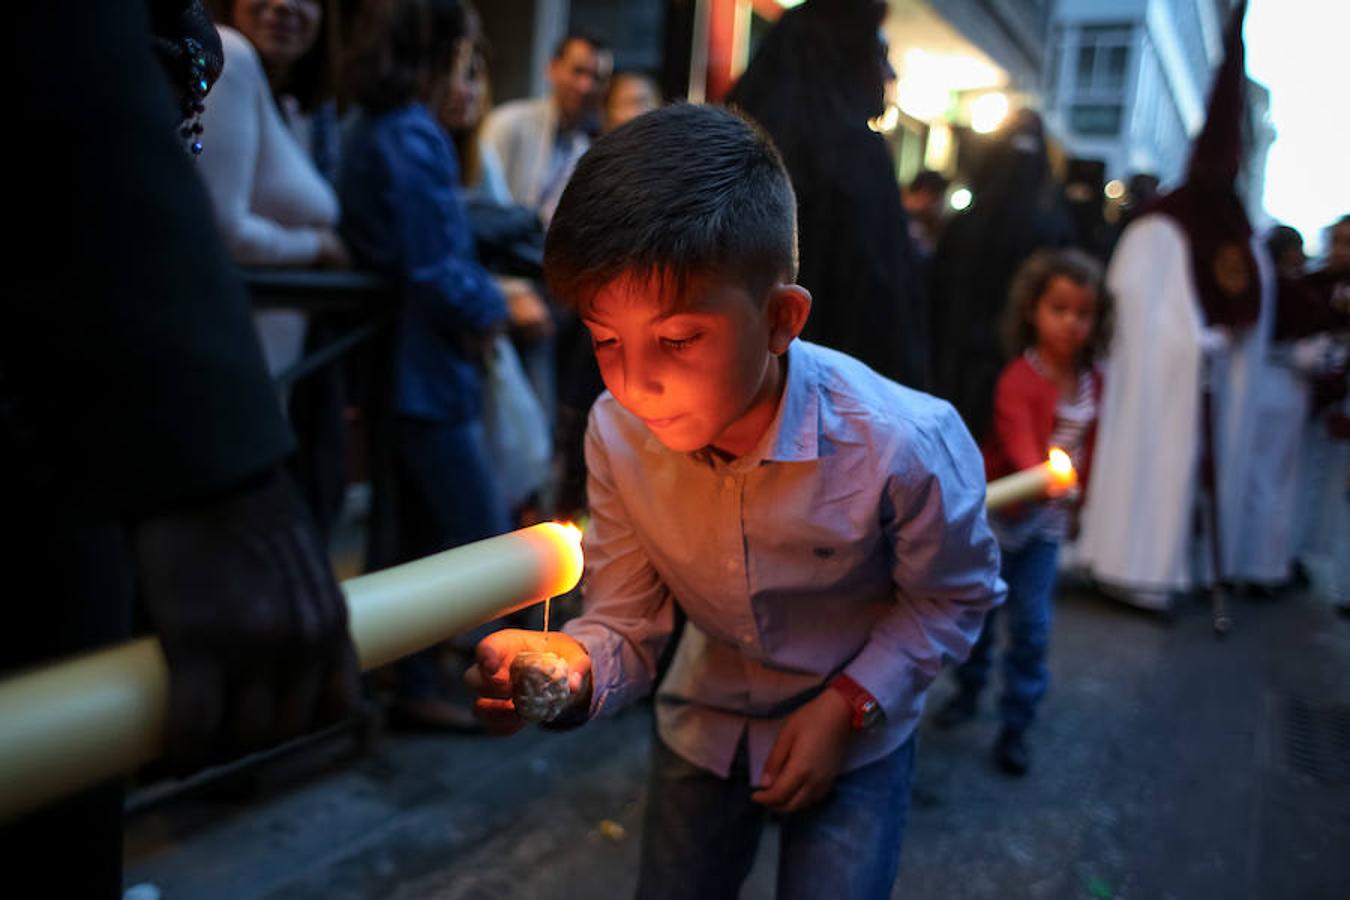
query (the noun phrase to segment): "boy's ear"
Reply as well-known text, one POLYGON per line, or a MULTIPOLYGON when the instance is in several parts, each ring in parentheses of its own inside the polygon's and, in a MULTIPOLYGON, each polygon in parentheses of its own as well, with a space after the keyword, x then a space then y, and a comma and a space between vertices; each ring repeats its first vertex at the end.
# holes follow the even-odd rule
POLYGON ((791 283, 778 283, 770 290, 766 308, 770 324, 769 339, 769 349, 775 356, 785 353, 791 341, 800 335, 808 318, 812 302, 811 294, 802 286, 791 283))

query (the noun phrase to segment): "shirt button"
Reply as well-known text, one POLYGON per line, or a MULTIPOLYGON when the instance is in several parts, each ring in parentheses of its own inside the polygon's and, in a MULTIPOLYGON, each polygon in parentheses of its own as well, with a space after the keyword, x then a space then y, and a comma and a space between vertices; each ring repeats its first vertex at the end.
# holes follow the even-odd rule
POLYGON ((730 573, 735 573, 737 566, 735 559, 727 559, 725 564, 726 570, 730 573))
POLYGON ((734 478, 728 475, 724 480, 723 485, 728 490, 733 490, 736 486, 736 482, 734 478))
POLYGON ((748 645, 754 643, 755 636, 753 632, 747 630, 742 632, 740 635, 741 642, 748 645))

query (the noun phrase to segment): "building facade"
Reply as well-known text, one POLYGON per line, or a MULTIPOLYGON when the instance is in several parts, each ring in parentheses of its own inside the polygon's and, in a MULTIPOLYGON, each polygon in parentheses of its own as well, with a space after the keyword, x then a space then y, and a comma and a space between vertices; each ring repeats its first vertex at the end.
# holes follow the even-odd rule
POLYGON ((1103 160, 1108 178, 1123 180, 1135 173, 1156 175, 1164 186, 1175 184, 1184 174, 1190 142, 1203 123, 1209 82, 1222 54, 1222 27, 1232 5, 1230 0, 1059 0, 1050 34, 1044 93, 1047 121, 1072 155, 1103 160))

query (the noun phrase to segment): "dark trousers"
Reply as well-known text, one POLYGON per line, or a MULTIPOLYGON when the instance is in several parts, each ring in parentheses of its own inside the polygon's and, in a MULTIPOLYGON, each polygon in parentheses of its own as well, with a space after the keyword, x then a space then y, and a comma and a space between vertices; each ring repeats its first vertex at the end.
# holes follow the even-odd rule
MULTIPOLYGON (((395 418, 395 478, 397 486, 396 564, 506 532, 511 528, 509 514, 486 450, 486 442, 482 422, 446 423, 401 416, 395 418)), ((398 662, 399 694, 407 699, 425 699, 436 695, 439 679, 435 654, 424 650, 398 662)))

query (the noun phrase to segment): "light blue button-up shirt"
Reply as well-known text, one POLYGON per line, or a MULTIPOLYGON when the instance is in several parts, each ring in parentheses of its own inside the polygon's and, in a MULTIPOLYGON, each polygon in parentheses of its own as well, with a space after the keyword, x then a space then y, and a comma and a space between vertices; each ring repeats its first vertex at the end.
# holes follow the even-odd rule
POLYGON ((907 740, 918 722, 926 689, 947 659, 965 659, 989 609, 1001 603, 1006 590, 999 578, 999 551, 986 522, 984 466, 975 443, 950 404, 885 379, 848 356, 798 340, 788 348, 786 385, 774 419, 756 449, 729 463, 706 451, 684 453, 668 450, 606 391, 592 409, 586 440, 591 518, 586 537, 585 612, 564 627, 587 648, 592 660, 592 716, 614 712, 651 690, 657 659, 671 635, 676 603, 686 612, 688 624, 655 704, 659 736, 682 757, 725 778, 744 735, 755 783, 786 715, 816 695, 838 673, 844 671, 874 695, 885 713, 883 723, 855 736, 845 762, 846 771, 879 759, 907 740))

